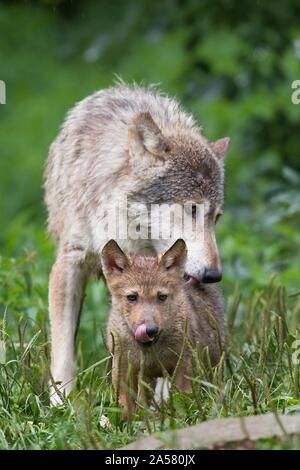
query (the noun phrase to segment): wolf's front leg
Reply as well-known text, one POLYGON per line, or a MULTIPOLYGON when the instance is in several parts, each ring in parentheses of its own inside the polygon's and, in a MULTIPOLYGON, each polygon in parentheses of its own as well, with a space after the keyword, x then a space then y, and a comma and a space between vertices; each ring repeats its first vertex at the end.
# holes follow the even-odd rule
POLYGON ((51 327, 51 370, 52 376, 60 393, 51 385, 50 399, 52 404, 58 404, 62 403, 62 399, 61 395, 67 395, 70 391, 73 385, 75 374, 75 360, 74 356, 75 338, 78 323, 83 300, 85 287, 87 278, 87 271, 83 261, 78 261, 75 256, 73 258, 71 253, 61 253, 58 257, 51 271, 49 283, 49 311, 51 327))

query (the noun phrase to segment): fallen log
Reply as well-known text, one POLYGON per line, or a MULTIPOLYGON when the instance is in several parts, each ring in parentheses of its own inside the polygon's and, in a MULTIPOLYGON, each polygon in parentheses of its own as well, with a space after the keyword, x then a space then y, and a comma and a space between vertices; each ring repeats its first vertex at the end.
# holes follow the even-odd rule
POLYGON ((282 437, 300 433, 300 415, 291 416, 279 415, 273 413, 263 414, 264 415, 241 417, 234 417, 210 420, 190 427, 181 429, 156 433, 145 438, 140 439, 125 446, 121 450, 139 450, 172 449, 186 450, 193 449, 205 449, 224 448, 231 444, 240 445, 244 443, 251 443, 263 438, 282 437))

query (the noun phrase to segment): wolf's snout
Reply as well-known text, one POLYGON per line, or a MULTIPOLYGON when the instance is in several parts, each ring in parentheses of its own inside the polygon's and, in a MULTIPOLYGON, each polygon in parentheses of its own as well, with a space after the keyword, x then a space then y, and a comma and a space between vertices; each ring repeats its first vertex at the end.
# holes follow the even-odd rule
POLYGON ((193 270, 191 274, 187 273, 185 273, 183 278, 184 282, 188 284, 197 286, 200 282, 207 283, 216 283, 221 281, 222 277, 222 271, 218 269, 212 268, 206 268, 202 271, 199 271, 193 272, 193 270))
POLYGON ((220 270, 213 268, 205 268, 202 278, 202 281, 205 283, 213 283, 220 282, 222 278, 222 273, 220 270))

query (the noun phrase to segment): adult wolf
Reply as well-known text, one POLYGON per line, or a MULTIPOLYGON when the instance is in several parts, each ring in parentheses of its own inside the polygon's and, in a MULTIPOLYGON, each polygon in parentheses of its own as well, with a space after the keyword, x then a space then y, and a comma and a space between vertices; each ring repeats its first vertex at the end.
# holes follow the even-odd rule
MULTIPOLYGON (((201 239, 186 239, 188 254, 185 277, 188 282, 218 282, 221 278, 221 267, 215 239, 215 223, 223 208, 223 161, 229 142, 227 137, 210 144, 202 134, 191 115, 182 110, 177 101, 161 94, 153 88, 121 85, 98 92, 81 101, 70 111, 60 132, 50 149, 45 174, 45 199, 48 210, 48 228, 57 243, 57 257, 50 276, 49 289, 49 310, 51 325, 52 351, 51 368, 54 379, 64 393, 69 393, 75 375, 74 342, 87 280, 93 272, 101 273, 100 253, 108 238, 103 237, 103 207, 110 211, 116 201, 126 197, 129 203, 136 201, 146 203, 204 203, 205 213, 201 239)), ((173 240, 130 238, 116 240, 124 251, 142 254, 153 254, 161 252, 171 246, 173 240)), ((52 402, 59 401, 59 397, 53 392, 52 402)))

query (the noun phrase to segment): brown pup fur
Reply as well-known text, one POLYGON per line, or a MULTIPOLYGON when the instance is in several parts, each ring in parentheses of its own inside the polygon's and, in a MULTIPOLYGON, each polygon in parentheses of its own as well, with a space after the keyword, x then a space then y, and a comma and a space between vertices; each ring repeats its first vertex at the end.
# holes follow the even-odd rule
POLYGON ((162 255, 151 257, 125 254, 114 240, 110 240, 102 251, 102 262, 103 270, 112 300, 111 310, 107 326, 106 337, 107 346, 113 357, 112 376, 113 385, 117 391, 119 402, 123 405, 125 415, 135 410, 135 398, 139 396, 149 404, 152 396, 150 390, 155 388, 156 379, 165 375, 166 371, 173 378, 175 387, 180 391, 187 392, 191 391, 192 366, 191 362, 193 351, 208 348, 211 363, 216 365, 225 346, 224 309, 220 288, 215 285, 193 286, 183 282, 187 250, 184 240, 177 240, 173 246, 162 255), (135 339, 135 331, 142 324, 158 326, 158 333, 152 341, 141 343, 135 339), (138 388, 138 378, 141 373, 143 367, 143 381, 149 386, 143 396, 138 388), (136 301, 129 300, 127 296, 136 296, 136 301), (131 367, 131 378, 127 377, 131 367))

